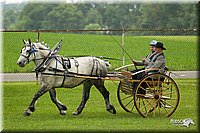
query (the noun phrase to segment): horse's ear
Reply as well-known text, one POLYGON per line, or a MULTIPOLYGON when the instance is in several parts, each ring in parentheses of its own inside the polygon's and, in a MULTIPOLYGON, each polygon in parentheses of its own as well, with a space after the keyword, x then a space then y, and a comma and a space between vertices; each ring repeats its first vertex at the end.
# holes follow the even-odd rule
POLYGON ((29 40, 29 44, 31 44, 31 41, 29 37, 28 42, 29 40))
POLYGON ((23 38, 22 40, 25 45, 26 43, 24 39, 23 38))
POLYGON ((55 55, 61 50, 62 45, 62 40, 54 46, 52 50, 52 53, 50 54, 55 55))

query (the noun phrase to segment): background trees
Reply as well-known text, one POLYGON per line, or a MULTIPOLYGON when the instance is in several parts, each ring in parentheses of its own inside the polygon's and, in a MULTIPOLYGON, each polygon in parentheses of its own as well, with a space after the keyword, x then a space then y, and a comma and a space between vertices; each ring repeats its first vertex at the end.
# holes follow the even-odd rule
POLYGON ((197 28, 197 8, 195 4, 184 4, 180 3, 176 4, 165 4, 151 3, 147 4, 141 3, 133 4, 135 3, 117 4, 109 4, 105 3, 93 4, 62 4, 64 3, 56 4, 40 4, 30 3, 32 4, 16 5, 4 5, 3 14, 3 24, 4 28, 9 29, 29 29, 27 30, 35 29, 33 30, 42 29, 89 29, 97 27, 99 22, 111 29, 121 29, 120 23, 122 23, 125 29, 157 29, 180 28, 197 28))

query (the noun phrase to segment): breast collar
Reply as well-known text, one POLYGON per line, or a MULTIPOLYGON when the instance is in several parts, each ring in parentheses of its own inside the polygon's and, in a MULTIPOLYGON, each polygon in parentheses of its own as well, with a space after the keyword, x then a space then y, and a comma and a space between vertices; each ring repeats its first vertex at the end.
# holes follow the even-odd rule
POLYGON ((53 59, 51 54, 51 50, 45 59, 44 57, 44 60, 35 68, 35 72, 41 72, 45 70, 48 64, 47 65, 48 61, 50 64, 50 60, 52 60, 53 59))

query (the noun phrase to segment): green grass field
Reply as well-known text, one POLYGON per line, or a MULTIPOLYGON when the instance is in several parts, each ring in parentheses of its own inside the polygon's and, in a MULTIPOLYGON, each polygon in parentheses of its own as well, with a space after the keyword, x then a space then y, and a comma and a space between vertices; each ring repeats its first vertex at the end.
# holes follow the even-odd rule
POLYGON ((117 132, 126 131, 130 131, 134 130, 141 131, 168 131, 166 132, 174 131, 178 131, 182 132, 189 131, 197 131, 198 119, 198 110, 197 101, 198 99, 197 94, 198 88, 196 79, 188 79, 186 80, 175 80, 178 84, 181 96, 180 102, 178 107, 175 113, 169 118, 144 118, 135 110, 134 114, 127 113, 121 108, 117 100, 116 91, 117 93, 117 87, 110 81, 106 81, 106 86, 110 93, 110 98, 111 102, 115 107, 117 111, 116 115, 111 114, 106 111, 103 99, 98 90, 93 87, 91 90, 91 95, 82 114, 76 117, 71 115, 73 111, 75 111, 81 100, 82 90, 82 86, 77 87, 73 89, 57 89, 57 95, 59 100, 68 106, 67 116, 60 116, 56 106, 52 103, 50 99, 49 94, 46 94, 39 99, 36 106, 36 110, 31 116, 27 117, 22 115, 24 111, 28 106, 34 94, 40 86, 33 82, 27 82, 21 83, 17 82, 13 83, 3 83, 3 127, 5 131, 71 131, 119 131, 117 132), (184 127, 180 125, 176 126, 170 123, 170 119, 176 119, 180 120, 186 118, 192 118, 196 125, 192 125, 188 128, 184 127))
MULTIPOLYGON (((197 61, 198 61, 197 57, 198 53, 197 36, 125 36, 125 49, 133 59, 138 60, 146 56, 149 52, 149 42, 154 39, 157 40, 162 41, 167 49, 165 52, 165 54, 167 61, 167 65, 170 70, 198 70, 197 65, 197 61)), ((100 35, 84 34, 86 33, 80 34, 75 34, 53 33, 40 33, 40 41, 46 42, 51 48, 64 37, 62 50, 60 51, 60 55, 69 56, 80 55, 84 55, 103 56, 117 58, 122 58, 122 50, 114 40, 108 35, 100 35)), ((17 33, 19 32, 12 33, 8 32, 3 32, 3 57, 4 63, 3 72, 30 72, 35 68, 32 62, 24 68, 20 68, 16 63, 19 57, 20 50, 23 46, 22 39, 26 39, 30 38, 35 42, 37 38, 37 33, 30 32, 24 33, 17 33)), ((122 66, 122 61, 115 61, 109 60, 114 68, 122 66)), ((121 45, 121 36, 113 36, 117 40, 121 45)), ((130 64, 131 62, 126 55, 126 64, 130 64)))

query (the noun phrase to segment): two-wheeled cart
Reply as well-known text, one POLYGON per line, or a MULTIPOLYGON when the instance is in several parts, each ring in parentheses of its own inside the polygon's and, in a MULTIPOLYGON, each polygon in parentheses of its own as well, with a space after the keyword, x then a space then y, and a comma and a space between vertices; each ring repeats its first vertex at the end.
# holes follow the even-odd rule
POLYGON ((175 81, 171 78, 170 73, 161 74, 161 73, 148 74, 141 79, 142 80, 136 80, 132 78, 132 75, 135 75, 141 72, 147 70, 141 70, 141 71, 134 73, 133 73, 129 71, 125 71, 117 72, 113 74, 109 74, 105 77, 97 76, 75 75, 72 76, 79 78, 98 79, 107 80, 120 81, 118 87, 117 91, 117 95, 119 103, 121 106, 126 112, 133 113, 135 107, 141 116, 146 117, 151 116, 168 117, 172 115, 176 110, 178 106, 180 98, 179 90, 177 85, 175 81))

